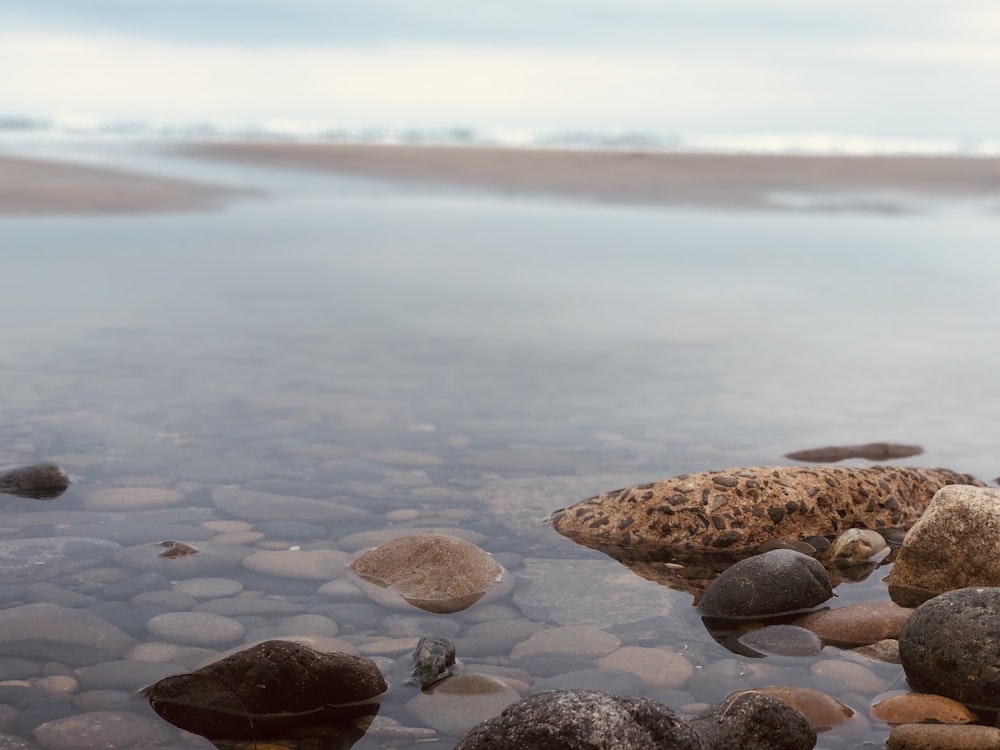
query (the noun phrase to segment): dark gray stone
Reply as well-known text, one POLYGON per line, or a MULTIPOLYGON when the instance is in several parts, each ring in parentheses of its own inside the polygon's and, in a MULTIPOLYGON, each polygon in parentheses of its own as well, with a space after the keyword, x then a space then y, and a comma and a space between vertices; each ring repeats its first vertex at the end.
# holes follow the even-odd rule
POLYGON ((624 697, 602 692, 579 690, 566 690, 541 693, 511 704, 499 715, 476 726, 456 745, 455 750, 605 750, 648 750, 653 747, 674 750, 706 750, 697 733, 668 707, 641 697, 624 697))
POLYGON ((66 472, 59 466, 49 463, 35 465, 13 469, 0 474, 0 492, 35 499, 51 499, 59 496, 64 493, 70 484, 70 480, 66 472))
POLYGON ((999 587, 959 589, 936 596, 918 607, 903 627, 899 639, 900 660, 911 688, 915 691, 942 695, 977 708, 1000 710, 1000 591, 999 587))
POLYGON ((823 647, 823 642, 815 633, 802 627, 784 624, 768 626, 742 634, 738 639, 739 643, 750 650, 755 655, 763 655, 768 654, 794 656, 813 656, 819 654, 823 647))
POLYGON ((810 556, 788 549, 777 549, 741 560, 723 572, 704 592, 698 605, 704 615, 713 617, 728 618, 742 618, 774 615, 812 608, 826 601, 834 595, 827 572, 821 563, 810 556))
POLYGON ((773 696, 752 692, 738 695, 722 704, 710 708, 691 719, 688 723, 700 736, 706 750, 728 750, 734 748, 745 750, 809 750, 816 745, 817 736, 808 719, 795 708, 773 696))

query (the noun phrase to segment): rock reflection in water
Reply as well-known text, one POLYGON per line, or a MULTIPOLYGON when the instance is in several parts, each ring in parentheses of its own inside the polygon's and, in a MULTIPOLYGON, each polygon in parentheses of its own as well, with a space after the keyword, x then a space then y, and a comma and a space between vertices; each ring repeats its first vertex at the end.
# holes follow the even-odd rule
POLYGON ((60 467, 51 463, 44 463, 9 470, 0 475, 0 492, 17 496, 34 499, 53 499, 60 496, 67 490, 71 483, 68 474, 60 467))

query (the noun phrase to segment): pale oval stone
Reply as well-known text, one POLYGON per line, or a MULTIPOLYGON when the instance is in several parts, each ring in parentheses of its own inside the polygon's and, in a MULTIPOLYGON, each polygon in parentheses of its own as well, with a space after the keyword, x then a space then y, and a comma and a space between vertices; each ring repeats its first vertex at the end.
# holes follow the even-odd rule
POLYGON ((913 613, 914 609, 904 608, 890 601, 864 602, 812 613, 797 619, 794 624, 811 631, 827 643, 842 646, 851 646, 864 645, 887 639, 896 639, 905 623, 913 613))
POLYGON ((690 662, 681 655, 664 649, 626 646, 596 660, 596 664, 600 669, 630 672, 640 677, 647 686, 668 689, 679 689, 692 675, 694 670, 690 662))
POLYGON ((216 614, 193 612, 176 612, 156 615, 145 624, 151 635, 169 642, 195 646, 215 647, 234 643, 243 639, 245 632, 244 626, 235 620, 216 614))
POLYGON ((38 689, 53 695, 63 696, 75 693, 79 687, 79 683, 77 679, 67 675, 55 675, 47 677, 41 678, 34 681, 33 686, 38 689))
POLYGON ((124 658, 135 661, 172 662, 180 654, 191 647, 179 644, 156 641, 150 641, 138 644, 127 653, 124 658))
POLYGON ((314 614, 303 614, 278 620, 278 633, 284 636, 315 636, 332 637, 337 635, 338 629, 337 623, 325 616, 314 614))
POLYGON ((97 711, 79 714, 43 723, 33 730, 35 739, 44 750, 102 750, 153 746, 157 743, 166 743, 172 738, 173 732, 164 722, 127 711, 97 711))
POLYGON ((396 509, 388 512, 384 514, 384 518, 389 522, 394 523, 412 521, 420 518, 421 512, 416 509, 396 509))
POLYGON ((229 520, 215 520, 203 522, 201 526, 218 534, 225 534, 247 532, 253 530, 253 526, 245 521, 229 520))
POLYGON ((341 601, 363 601, 368 599, 364 592, 352 582, 345 578, 334 580, 322 585, 317 589, 317 593, 323 596, 332 598, 341 601))
POLYGON ((345 569, 350 560, 350 555, 340 550, 319 549, 311 550, 258 551, 243 559, 243 566, 252 571, 285 578, 316 580, 326 580, 343 577, 345 569))
POLYGON ((21 658, 39 658, 62 662, 75 666, 85 666, 118 658, 135 644, 135 640, 114 625, 90 611, 43 603, 34 603, 0 610, 0 655, 9 655, 21 658))
POLYGON ((83 504, 89 510, 112 511, 141 510, 170 506, 183 502, 185 495, 177 491, 163 488, 147 487, 131 487, 127 488, 108 488, 93 490, 85 494, 83 504))
POLYGON ((242 583, 233 579, 214 577, 181 580, 171 586, 173 590, 187 595, 197 599, 207 599, 234 595, 242 591, 244 587, 242 583))
POLYGON ((359 653, 364 656, 393 656, 413 652, 417 646, 420 639, 419 637, 412 637, 408 638, 386 638, 377 640, 364 644, 359 647, 359 653))
POLYGON ((941 750, 948 748, 967 750, 995 750, 1000 747, 1000 728, 971 725, 901 724, 893 728, 886 743, 887 750, 941 750))
POLYGON ((892 724, 924 723, 955 724, 965 724, 977 721, 979 717, 965 706, 959 702, 943 696, 920 693, 902 693, 885 698, 871 707, 872 718, 892 724))
MULTIPOLYGON (((824 731, 849 721, 855 716, 854 710, 821 691, 810 688, 780 685, 773 685, 753 689, 753 691, 771 695, 789 704, 804 714, 817 732, 824 731)), ((727 701, 733 696, 745 691, 738 691, 727 697, 727 701)))
POLYGON ((385 606, 407 609, 411 606, 440 614, 460 611, 480 601, 492 601, 511 592, 514 580, 488 553, 459 537, 439 534, 415 534, 384 544, 357 557, 350 566, 351 579, 373 600, 385 606))
POLYGON ((832 544, 828 553, 829 559, 834 562, 845 565, 863 563, 869 561, 888 549, 888 545, 882 535, 871 529, 851 528, 838 535, 832 544))
POLYGON ((226 545, 248 545, 256 543, 264 539, 266 535, 261 532, 249 531, 245 532, 238 532, 219 534, 213 537, 212 541, 217 544, 226 545))
POLYGON ((566 654, 594 658, 606 656, 621 647, 621 641, 614 635, 590 626, 580 625, 551 628, 538 632, 515 646, 511 653, 511 659, 515 661, 543 654, 566 654))
POLYGON ((519 693, 502 679, 490 675, 466 673, 448 677, 426 692, 421 692, 405 704, 406 710, 421 723, 452 737, 461 737, 479 723, 499 714, 509 705, 520 699, 519 693))
POLYGON ((810 672, 815 675, 831 678, 841 682, 847 689, 867 694, 876 694, 885 690, 888 685, 885 680, 863 665, 841 660, 829 659, 816 662, 810 667, 810 672))

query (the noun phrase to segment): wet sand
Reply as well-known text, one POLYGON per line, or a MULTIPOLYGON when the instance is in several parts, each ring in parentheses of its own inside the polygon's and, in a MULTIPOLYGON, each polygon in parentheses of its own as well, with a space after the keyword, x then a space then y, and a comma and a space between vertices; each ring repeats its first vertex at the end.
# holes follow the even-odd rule
POLYGON ((242 192, 228 188, 101 168, 51 161, 1 156, 0 161, 0 215, 85 214, 198 211, 214 209, 242 192))
POLYGON ((821 199, 807 208, 893 210, 899 207, 893 196, 910 195, 926 197, 990 198, 1000 192, 1000 159, 989 157, 931 156, 825 156, 512 149, 508 148, 229 142, 191 145, 183 149, 187 155, 287 168, 324 170, 371 178, 442 183, 498 190, 509 193, 538 193, 630 203, 674 204, 757 209, 796 207, 787 194, 821 199))

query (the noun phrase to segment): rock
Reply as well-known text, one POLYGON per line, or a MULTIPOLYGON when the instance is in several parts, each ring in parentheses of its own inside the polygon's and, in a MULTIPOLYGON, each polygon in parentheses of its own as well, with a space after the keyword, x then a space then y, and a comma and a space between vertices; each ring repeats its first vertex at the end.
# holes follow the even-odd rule
POLYGON ((960 588, 976 586, 1000 586, 1000 489, 956 486, 948 486, 937 492, 926 511, 907 533, 887 580, 892 598, 901 604, 915 606, 933 595, 960 588))
POLYGON ((913 609, 901 607, 893 602, 884 601, 880 602, 863 602, 833 609, 827 609, 805 615, 795 620, 795 624, 811 631, 828 644, 845 647, 873 644, 881 640, 897 638, 903 626, 913 613, 913 609))
POLYGON ((692 718, 688 724, 700 735, 704 747, 721 750, 731 748, 739 748, 743 750, 811 750, 817 742, 816 732, 805 715, 791 705, 776 697, 759 692, 748 691, 731 696, 718 706, 713 707, 692 718))
POLYGON ((120 511, 143 510, 179 504, 185 500, 185 495, 175 490, 153 487, 124 487, 95 489, 85 494, 83 506, 90 510, 109 511, 120 511))
POLYGON ((212 501, 216 507, 239 518, 254 521, 271 521, 275 519, 276 514, 280 514, 282 520, 324 524, 353 520, 369 516, 370 512, 329 501, 317 500, 241 489, 232 487, 218 487, 212 493, 212 501))
POLYGON ((210 647, 226 646, 242 640, 246 632, 244 626, 237 621, 217 614, 202 612, 170 612, 154 616, 147 621, 146 627, 150 634, 159 639, 183 645, 210 647))
POLYGON ((268 550, 256 552, 242 560, 244 567, 255 572, 285 578, 289 578, 326 581, 336 578, 343 577, 345 569, 351 557, 343 551, 330 549, 316 549, 312 550, 268 550))
POLYGON ((690 662, 682 655, 666 649, 626 646, 596 660, 597 665, 601 670, 624 671, 637 675, 646 686, 665 689, 678 689, 692 676, 694 669, 690 662))
POLYGON ((985 726, 964 725, 903 724, 893 728, 886 743, 887 750, 942 750, 946 749, 965 750, 1000 750, 1000 729, 985 726))
POLYGON ((405 704, 406 710, 421 723, 452 737, 462 736, 477 724, 500 713, 503 709, 520 698, 519 693, 501 679, 490 675, 466 673, 448 677, 427 691, 419 693, 405 704))
POLYGON ((450 675, 455 664, 456 657, 455 646, 453 642, 445 637, 434 635, 426 635, 421 637, 412 655, 413 668, 407 680, 407 684, 418 684, 422 690, 426 690, 450 675))
MULTIPOLYGON (((607 692, 621 696, 640 696, 648 690, 638 675, 627 671, 587 668, 557 673, 553 676, 537 680, 531 685, 530 692, 534 694, 557 690, 586 690, 607 692)), ((546 658, 542 657, 538 660, 544 664, 546 658)))
POLYGON ((778 549, 741 560, 726 570, 706 589, 697 605, 702 613, 710 617, 733 618, 757 617, 787 613, 816 606, 832 597, 833 593, 828 575, 822 564, 810 556, 789 549, 778 549))
POLYGON ((65 536, 18 539, 0 541, 0 585, 29 583, 52 580, 87 568, 95 567, 109 558, 123 548, 114 542, 85 537, 65 536))
POLYGON ((268 641, 229 656, 191 673, 165 678, 143 691, 156 712, 167 721, 186 730, 211 738, 242 739, 273 739, 283 737, 293 729, 299 737, 305 726, 350 725, 377 712, 378 704, 373 701, 388 689, 377 666, 370 660, 341 653, 320 653, 306 646, 286 641, 268 641))
POLYGON ((37 603, 0 610, 0 654, 24 658, 36 658, 62 662, 70 666, 86 666, 119 658, 135 644, 134 640, 121 630, 97 615, 85 610, 66 608, 51 604, 37 603))
POLYGON ((669 549, 712 552, 749 552, 768 540, 796 541, 807 537, 836 535, 848 527, 889 528, 909 525, 921 514, 936 491, 947 484, 985 485, 975 478, 947 470, 875 466, 867 468, 825 467, 776 467, 748 468, 683 475, 672 479, 606 493, 553 513, 550 519, 557 531, 581 544, 601 550, 610 548, 632 550, 638 554, 669 549))
POLYGON ((513 579, 490 555, 474 545, 456 537, 436 534, 416 534, 392 541, 361 554, 350 566, 354 581, 374 600, 382 605, 409 609, 408 605, 439 614, 461 611, 483 599, 487 592, 491 594, 487 601, 510 592, 513 585, 513 579))
POLYGON ((810 667, 810 674, 832 680, 842 685, 844 690, 865 694, 876 694, 883 691, 888 687, 886 681, 864 665, 840 659, 825 659, 813 663, 810 667))
POLYGON ((0 492, 33 499, 50 499, 60 496, 68 489, 70 482, 68 474, 59 466, 49 463, 43 463, 9 470, 0 474, 0 492))
POLYGON ((778 685, 755 688, 748 691, 738 691, 727 697, 727 701, 734 696, 754 692, 764 694, 780 700, 794 708, 806 717, 815 731, 825 731, 848 721, 854 716, 854 710, 821 691, 810 688, 778 685))
POLYGON ((831 463, 850 458, 861 458, 874 461, 884 461, 892 459, 905 458, 923 454, 922 446, 884 443, 870 443, 861 445, 845 446, 832 446, 789 453, 784 456, 789 459, 813 463, 831 463))
POLYGON ((621 641, 614 635, 590 626, 565 626, 539 631, 514 647, 510 656, 512 662, 531 659, 544 654, 564 654, 594 658, 609 654, 621 647, 621 641))
POLYGON ((646 698, 617 696, 598 691, 566 690, 541 693, 509 705, 500 715, 489 719, 474 728, 455 746, 455 750, 500 750, 504 748, 517 748, 521 750, 584 750, 647 750, 656 746, 673 750, 706 750, 698 734, 671 709, 646 698))
POLYGON ((900 660, 909 684, 914 691, 943 695, 975 708, 1000 709, 1000 630, 997 626, 997 614, 1000 610, 1000 588, 963 588, 934 597, 918 607, 903 628, 899 638, 900 660))
POLYGON ((216 574, 242 570, 242 561, 254 551, 242 546, 218 544, 213 542, 197 542, 195 548, 177 541, 161 543, 151 543, 122 548, 114 553, 114 561, 123 567, 148 572, 159 572, 173 580, 200 577, 210 577, 216 574), (190 554, 184 553, 184 548, 194 551, 190 554), (179 550, 182 554, 172 554, 179 550))
POLYGON ((771 654, 793 656, 814 656, 820 653, 823 647, 823 642, 816 634, 802 627, 778 624, 770 625, 744 633, 738 637, 738 642, 744 647, 759 655, 771 654))
POLYGON ((871 707, 871 716, 876 719, 891 724, 924 723, 955 724, 965 724, 978 721, 978 716, 962 704, 944 696, 920 693, 903 693, 885 698, 871 707))
POLYGON ((131 711, 96 711, 71 716, 46 722, 34 728, 33 733, 40 746, 46 750, 125 750, 129 748, 156 747, 173 739, 171 731, 161 723, 152 718, 141 716, 131 711))
POLYGON ((883 537, 876 531, 869 529, 852 528, 841 533, 833 542, 827 554, 827 558, 834 564, 843 565, 861 564, 867 562, 889 548, 883 537))
POLYGON ((173 590, 187 595, 197 599, 211 599, 222 597, 232 596, 242 591, 244 587, 241 582, 228 578, 208 577, 210 578, 193 578, 179 581, 172 586, 173 590))

